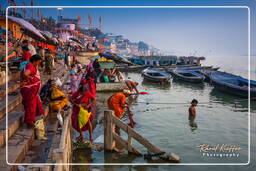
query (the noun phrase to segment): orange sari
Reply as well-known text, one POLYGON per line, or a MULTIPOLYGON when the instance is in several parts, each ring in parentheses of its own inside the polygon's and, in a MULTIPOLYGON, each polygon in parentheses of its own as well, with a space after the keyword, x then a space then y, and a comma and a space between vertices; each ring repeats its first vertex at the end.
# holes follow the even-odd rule
POLYGON ((109 109, 114 111, 115 116, 119 118, 119 119, 123 116, 124 108, 125 107, 121 107, 126 104, 126 96, 122 93, 117 93, 113 95, 108 99, 108 107, 109 109))

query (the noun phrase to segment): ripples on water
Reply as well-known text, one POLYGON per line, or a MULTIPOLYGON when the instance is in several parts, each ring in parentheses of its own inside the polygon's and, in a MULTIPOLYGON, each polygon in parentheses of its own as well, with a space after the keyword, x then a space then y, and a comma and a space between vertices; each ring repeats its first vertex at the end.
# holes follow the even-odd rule
MULTIPOLYGON (((127 74, 134 80, 140 82, 139 89, 149 91, 149 95, 140 95, 134 102, 132 109, 134 116, 134 120, 139 124, 135 128, 135 130, 166 152, 173 152, 177 154, 181 157, 183 163, 246 163, 248 159, 248 101, 241 101, 241 98, 221 92, 217 90, 207 83, 195 84, 175 81, 171 84, 160 85, 147 82, 142 79, 140 74, 134 73, 127 74), (240 157, 204 157, 197 146, 201 144, 207 144, 211 145, 222 144, 239 145, 242 149, 239 153, 240 157), (190 102, 194 97, 199 101, 195 123, 188 122, 188 109, 190 102), (161 103, 187 103, 182 105, 164 104, 149 104, 154 102, 161 103), (148 104, 137 102, 147 102, 148 104)), ((89 153, 94 163, 107 162, 131 163, 146 162, 141 158, 124 154, 119 156, 116 154, 105 154, 102 152, 89 153)), ((74 160, 77 162, 88 162, 88 152, 86 158, 84 152, 79 152, 74 160)), ((100 136, 103 132, 102 124, 98 124, 94 132, 94 137, 100 136)), ((251 105, 251 118, 255 120, 256 102, 252 100, 251 105)), ((146 153, 146 149, 142 149, 136 142, 132 143, 146 153)), ((173 165, 173 169, 181 170, 185 166, 179 167, 173 165)), ((132 167, 132 170, 145 170, 140 167, 132 167)), ((111 94, 105 94, 103 98, 107 99, 111 94)), ((150 167, 149 170, 153 170, 159 167, 150 167)), ((255 149, 255 144, 251 144, 251 148, 255 149)), ((255 136, 255 132, 252 130, 252 136, 255 136)), ((167 169, 161 165, 160 169, 167 169)), ((195 170, 201 170, 197 166, 195 170)), ((212 170, 217 168, 212 167, 212 170)))

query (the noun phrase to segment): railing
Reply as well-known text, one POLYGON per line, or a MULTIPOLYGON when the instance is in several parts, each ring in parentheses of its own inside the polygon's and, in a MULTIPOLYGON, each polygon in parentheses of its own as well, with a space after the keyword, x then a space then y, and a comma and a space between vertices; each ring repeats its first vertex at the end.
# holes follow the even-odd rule
POLYGON ((129 126, 122 121, 117 118, 111 110, 106 110, 104 113, 104 146, 105 150, 109 150, 111 151, 116 150, 117 147, 120 146, 128 151, 128 152, 133 153, 139 155, 143 155, 143 153, 138 149, 133 146, 132 145, 132 138, 134 139, 142 145, 148 150, 149 154, 143 156, 156 156, 158 155, 161 159, 173 162, 180 162, 180 157, 173 153, 169 154, 168 155, 159 148, 153 144, 134 130, 129 126), (128 136, 127 140, 123 139, 122 137, 115 132, 115 127, 117 127, 121 129, 125 132, 126 132, 128 136))

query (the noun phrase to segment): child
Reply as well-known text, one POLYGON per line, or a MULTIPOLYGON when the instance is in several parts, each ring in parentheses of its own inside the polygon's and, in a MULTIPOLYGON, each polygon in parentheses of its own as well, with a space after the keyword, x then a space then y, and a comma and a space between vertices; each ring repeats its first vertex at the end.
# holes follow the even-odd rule
POLYGON ((197 106, 198 102, 196 99, 193 99, 191 103, 191 105, 189 109, 189 120, 191 121, 195 119, 196 115, 196 108, 195 107, 197 106))

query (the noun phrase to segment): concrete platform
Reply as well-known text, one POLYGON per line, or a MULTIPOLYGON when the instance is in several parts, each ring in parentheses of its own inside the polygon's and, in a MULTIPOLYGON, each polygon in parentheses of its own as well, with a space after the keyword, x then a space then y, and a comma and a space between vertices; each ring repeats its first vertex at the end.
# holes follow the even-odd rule
POLYGON ((97 83, 96 87, 96 91, 99 92, 105 92, 109 91, 107 92, 114 91, 112 92, 119 91, 123 91, 124 89, 128 89, 128 87, 127 87, 125 82, 115 82, 113 83, 97 83))

